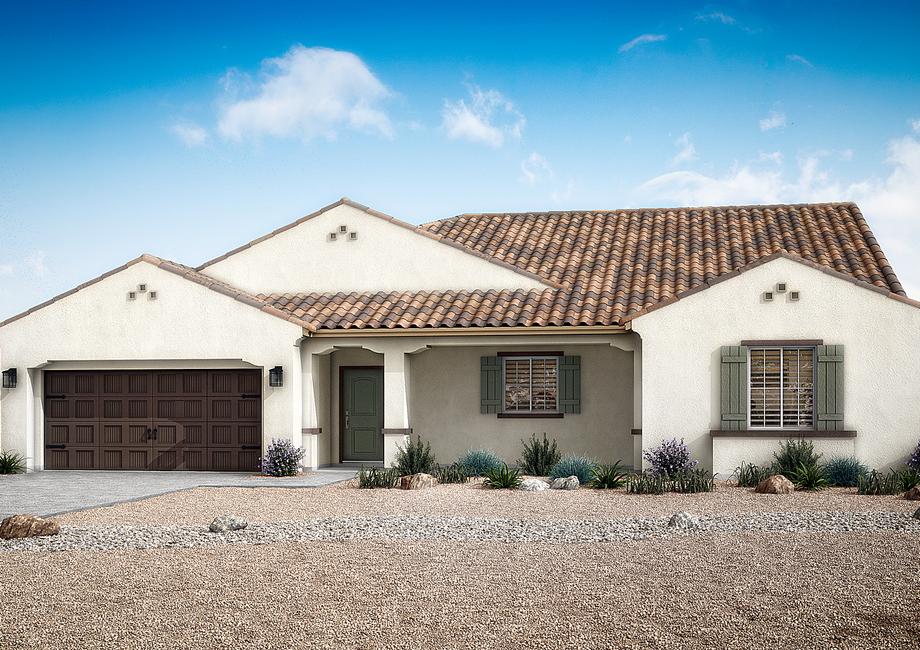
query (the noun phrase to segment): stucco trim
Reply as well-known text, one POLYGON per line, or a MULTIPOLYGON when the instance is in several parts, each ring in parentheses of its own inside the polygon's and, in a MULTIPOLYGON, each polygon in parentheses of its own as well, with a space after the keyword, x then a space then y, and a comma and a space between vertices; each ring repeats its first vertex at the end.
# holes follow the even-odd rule
POLYGON ((32 314, 54 303, 121 272, 136 264, 144 262, 171 273, 240 302, 256 308, 265 313, 300 326, 307 332, 312 332, 316 329, 312 323, 305 321, 265 303, 253 295, 179 264, 145 253, 127 263, 98 276, 21 313, 0 322, 1 327, 32 314))
POLYGON ((206 262, 194 269, 200 273, 207 267, 219 262, 306 222, 342 205, 346 205, 425 237, 456 249, 494 265, 510 270, 521 276, 537 281, 546 286, 558 289, 566 288, 563 285, 509 263, 473 249, 411 224, 356 202, 346 197, 343 197, 337 201, 260 237, 206 262))
POLYGON ((318 435, 323 433, 322 427, 313 427, 311 428, 302 428, 300 433, 307 435, 318 435))
POLYGON ((710 437, 733 438, 825 438, 829 439, 844 438, 857 438, 857 431, 853 430, 784 430, 780 429, 768 430, 749 429, 747 430, 710 430, 710 437))
POLYGON ((920 308, 920 301, 915 300, 853 277, 849 275, 781 250, 759 259, 744 266, 711 279, 703 284, 656 303, 625 317, 622 323, 627 324, 634 320, 654 311, 664 308, 684 298, 731 279, 748 271, 781 258, 790 260, 820 271, 826 274, 848 282, 862 288, 867 289, 916 308, 920 308))

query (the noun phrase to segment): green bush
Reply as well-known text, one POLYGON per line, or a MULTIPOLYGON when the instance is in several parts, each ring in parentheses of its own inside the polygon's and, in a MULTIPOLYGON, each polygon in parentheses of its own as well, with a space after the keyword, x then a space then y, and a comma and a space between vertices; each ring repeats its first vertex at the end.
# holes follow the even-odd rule
POLYGON ((597 489, 616 489, 621 488, 625 485, 628 474, 622 469, 620 460, 612 465, 601 464, 595 467, 592 472, 592 477, 591 486, 597 489))
POLYGON ((899 488, 901 492, 905 492, 918 485, 920 485, 920 470, 910 467, 909 467, 898 472, 898 478, 899 488))
POLYGON ((822 490, 828 487, 829 483, 827 479, 823 468, 815 464, 805 465, 801 463, 790 478, 797 490, 815 491, 822 490))
POLYGON ((405 448, 397 445, 397 452, 394 466, 402 476, 420 473, 431 473, 435 466, 435 459, 431 451, 429 442, 423 442, 419 436, 414 443, 410 437, 409 441, 405 448))
POLYGON ((796 440, 787 440, 781 443, 780 451, 774 454, 774 460, 773 473, 783 475, 794 482, 794 474, 799 471, 800 465, 809 468, 817 468, 822 455, 815 453, 813 442, 803 439, 796 440))
POLYGON ((522 440, 523 450, 520 466, 524 473, 535 476, 547 476, 552 468, 559 462, 561 457, 555 438, 550 442, 547 438, 547 434, 544 433, 541 441, 533 433, 529 441, 522 440))
POLYGON ((504 464, 498 456, 492 451, 488 449, 470 449, 459 459, 456 464, 463 466, 466 470, 469 476, 482 476, 494 469, 501 468, 504 464))
POLYGON ((434 469, 434 475, 440 484, 461 484, 466 482, 469 478, 466 468, 461 465, 456 463, 449 465, 440 465, 434 469))
POLYGON ((0 453, 0 474, 15 474, 24 472, 26 468, 26 459, 15 452, 5 451, 0 453))
POLYGON ((519 487, 522 481, 519 470, 511 468, 504 464, 500 467, 494 468, 485 473, 485 484, 489 487, 495 489, 515 489, 519 487))
POLYGON ((859 478, 857 485, 859 495, 892 495, 901 493, 900 486, 901 486, 900 473, 896 470, 891 470, 887 475, 876 470, 872 470, 868 475, 859 478))
POLYGON ((642 473, 628 476, 626 480, 626 492, 629 494, 652 494, 659 495, 664 493, 668 489, 667 480, 662 476, 651 473, 642 473))
POLYGON ((391 488, 397 487, 400 479, 400 472, 394 468, 385 469, 381 468, 366 468, 362 465, 358 474, 358 487, 362 489, 391 488))
POLYGON ((742 461, 741 465, 735 470, 735 474, 737 481, 739 487, 755 487, 764 480, 773 474, 773 468, 769 466, 759 466, 755 464, 746 463, 742 461))
POLYGON ((698 468, 682 471, 667 477, 666 482, 666 486, 669 491, 684 493, 713 492, 714 488, 714 477, 705 469, 698 468))
POLYGON ((597 464, 595 460, 582 456, 572 455, 568 455, 561 458, 551 469, 548 476, 553 479, 574 476, 578 478, 580 484, 585 485, 591 482, 594 469, 597 464))
POLYGON ((842 487, 857 487, 860 478, 868 475, 869 471, 867 467, 854 457, 834 457, 824 467, 828 482, 831 486, 842 487))

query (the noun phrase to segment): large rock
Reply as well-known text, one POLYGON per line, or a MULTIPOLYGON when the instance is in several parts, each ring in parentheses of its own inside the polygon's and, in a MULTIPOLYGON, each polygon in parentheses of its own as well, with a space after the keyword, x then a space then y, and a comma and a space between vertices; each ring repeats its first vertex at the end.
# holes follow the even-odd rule
POLYGON ((3 520, 0 524, 0 539, 17 539, 40 536, 46 536, 57 535, 60 531, 60 527, 58 523, 53 521, 44 519, 30 515, 13 515, 3 520))
POLYGON ((916 486, 911 488, 904 493, 904 499, 909 500, 916 501, 920 501, 920 486, 916 486))
POLYGON ((216 517, 209 525, 210 532, 215 533, 222 533, 230 531, 235 531, 245 529, 248 525, 248 521, 243 518, 228 514, 216 517))
POLYGON ((549 484, 544 480, 537 478, 530 478, 522 481, 519 487, 520 490, 527 491, 542 491, 549 488, 549 484))
POLYGON ((400 479, 400 489, 411 490, 433 487, 437 484, 437 479, 432 475, 424 473, 419 473, 411 475, 403 476, 400 479))
POLYGON ((578 477, 573 475, 568 477, 562 477, 554 479, 551 485, 550 484, 551 489, 558 489, 573 490, 578 488, 580 484, 578 477))
POLYGON ((672 516, 668 523, 668 528, 676 528, 686 530, 692 530, 700 528, 700 518, 686 511, 681 511, 672 516))
POLYGON ((788 494, 794 492, 794 485, 789 479, 782 475, 776 474, 764 479, 755 489, 755 493, 770 494, 788 494))

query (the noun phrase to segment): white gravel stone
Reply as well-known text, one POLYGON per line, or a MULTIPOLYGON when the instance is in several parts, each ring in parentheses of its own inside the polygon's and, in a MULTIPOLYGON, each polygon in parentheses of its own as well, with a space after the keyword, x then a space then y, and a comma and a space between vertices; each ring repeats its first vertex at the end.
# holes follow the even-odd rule
POLYGON ((575 476, 570 476, 568 477, 562 477, 554 479, 550 487, 553 489, 574 490, 580 486, 579 479, 575 476))
POLYGON ((668 527, 686 530, 694 530, 700 528, 700 518, 688 512, 683 511, 677 513, 672 516, 668 523, 668 527))
POLYGON ((229 514, 216 517, 209 525, 209 531, 212 533, 222 533, 241 530, 245 529, 249 525, 246 519, 229 514))
POLYGON ((520 490, 533 492, 538 491, 543 491, 549 488, 549 484, 544 480, 536 478, 530 478, 522 481, 519 487, 520 490))

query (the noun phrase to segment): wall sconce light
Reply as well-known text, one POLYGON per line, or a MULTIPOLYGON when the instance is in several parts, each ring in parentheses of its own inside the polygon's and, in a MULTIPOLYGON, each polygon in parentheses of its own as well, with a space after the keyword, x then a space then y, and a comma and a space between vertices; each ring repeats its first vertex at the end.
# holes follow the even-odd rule
POLYGON ((7 389, 13 389, 17 387, 17 368, 11 368, 2 372, 2 388, 7 389))
POLYGON ((283 387, 283 369, 280 365, 269 369, 269 385, 272 387, 283 387))

